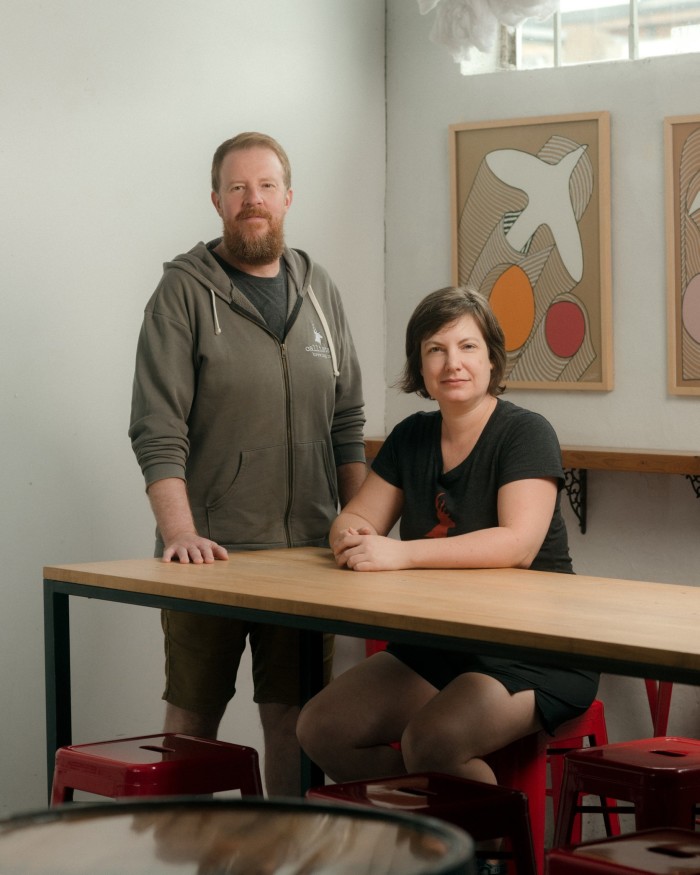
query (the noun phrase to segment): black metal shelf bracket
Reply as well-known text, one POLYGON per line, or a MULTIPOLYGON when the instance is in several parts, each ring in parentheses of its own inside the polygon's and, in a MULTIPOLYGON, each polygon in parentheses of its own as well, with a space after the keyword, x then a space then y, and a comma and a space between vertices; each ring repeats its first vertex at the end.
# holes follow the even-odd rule
POLYGON ((697 498, 700 498, 700 475, 693 475, 687 474, 686 477, 689 480, 697 498))
MULTIPOLYGON (((582 534, 586 534, 587 522, 587 469, 565 468, 564 472, 566 492, 572 509, 579 523, 579 527, 582 534)), ((686 478, 691 484, 697 498, 700 498, 700 475, 686 474, 686 478)))
POLYGON ((579 523, 579 527, 582 534, 586 534, 587 520, 587 469, 564 468, 565 488, 572 509, 579 523))

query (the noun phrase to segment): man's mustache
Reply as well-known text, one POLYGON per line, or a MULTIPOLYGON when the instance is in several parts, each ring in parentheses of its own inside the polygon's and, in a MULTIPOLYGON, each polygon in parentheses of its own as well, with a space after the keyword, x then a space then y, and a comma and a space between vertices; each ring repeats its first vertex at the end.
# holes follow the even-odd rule
POLYGON ((263 218, 272 221, 272 216, 270 212, 261 208, 249 207, 241 210, 237 215, 237 220, 243 220, 251 218, 263 218))

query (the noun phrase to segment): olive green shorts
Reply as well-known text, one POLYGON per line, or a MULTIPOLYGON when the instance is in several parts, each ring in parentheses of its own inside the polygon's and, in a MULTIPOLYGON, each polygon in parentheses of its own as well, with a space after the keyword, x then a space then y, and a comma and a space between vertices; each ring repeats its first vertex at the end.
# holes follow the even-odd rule
MULTIPOLYGON (((170 611, 162 611, 162 624, 165 637, 165 665, 166 683, 163 699, 175 706, 203 714, 221 714, 236 692, 236 679, 241 657, 246 645, 246 639, 250 639, 255 703, 300 705, 299 662, 299 629, 245 622, 233 619, 170 611)), ((324 635, 324 683, 328 683, 331 677, 334 643, 333 635, 324 635)))

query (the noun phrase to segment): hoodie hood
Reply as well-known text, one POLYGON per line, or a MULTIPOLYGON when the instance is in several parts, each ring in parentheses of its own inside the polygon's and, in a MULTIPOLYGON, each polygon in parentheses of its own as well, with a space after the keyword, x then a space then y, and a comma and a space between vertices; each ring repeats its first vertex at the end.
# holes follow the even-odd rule
MULTIPOLYGON (((207 243, 199 242, 189 251, 164 264, 164 273, 173 270, 181 270, 193 277, 207 289, 228 304, 234 302, 241 303, 241 299, 248 301, 235 288, 211 252, 219 244, 221 237, 207 243)), ((309 256, 301 250, 284 247, 282 258, 299 295, 303 296, 307 294, 312 268, 312 262, 309 256)))
MULTIPOLYGON (((164 273, 172 270, 183 271, 191 276, 207 290, 211 297, 211 308, 214 333, 219 336, 222 332, 218 315, 216 302, 217 296, 228 305, 233 304, 253 314, 258 315, 246 296, 236 288, 211 252, 220 243, 221 237, 206 244, 200 242, 187 253, 177 256, 171 261, 164 264, 164 273)), ((309 256, 301 250, 285 248, 282 255, 283 263, 297 292, 296 298, 290 295, 288 318, 307 294, 320 320, 328 340, 334 377, 339 375, 337 354, 334 341, 326 317, 310 284, 313 265, 309 256)))

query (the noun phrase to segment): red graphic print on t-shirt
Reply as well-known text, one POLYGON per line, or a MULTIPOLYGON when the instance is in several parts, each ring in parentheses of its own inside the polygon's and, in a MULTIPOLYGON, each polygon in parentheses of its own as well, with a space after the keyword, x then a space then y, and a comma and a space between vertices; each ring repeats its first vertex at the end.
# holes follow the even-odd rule
POLYGON ((446 504, 446 498, 444 493, 440 493, 436 495, 435 504, 438 523, 431 531, 427 533, 426 538, 437 538, 446 537, 449 529, 455 527, 456 524, 449 515, 446 504))

